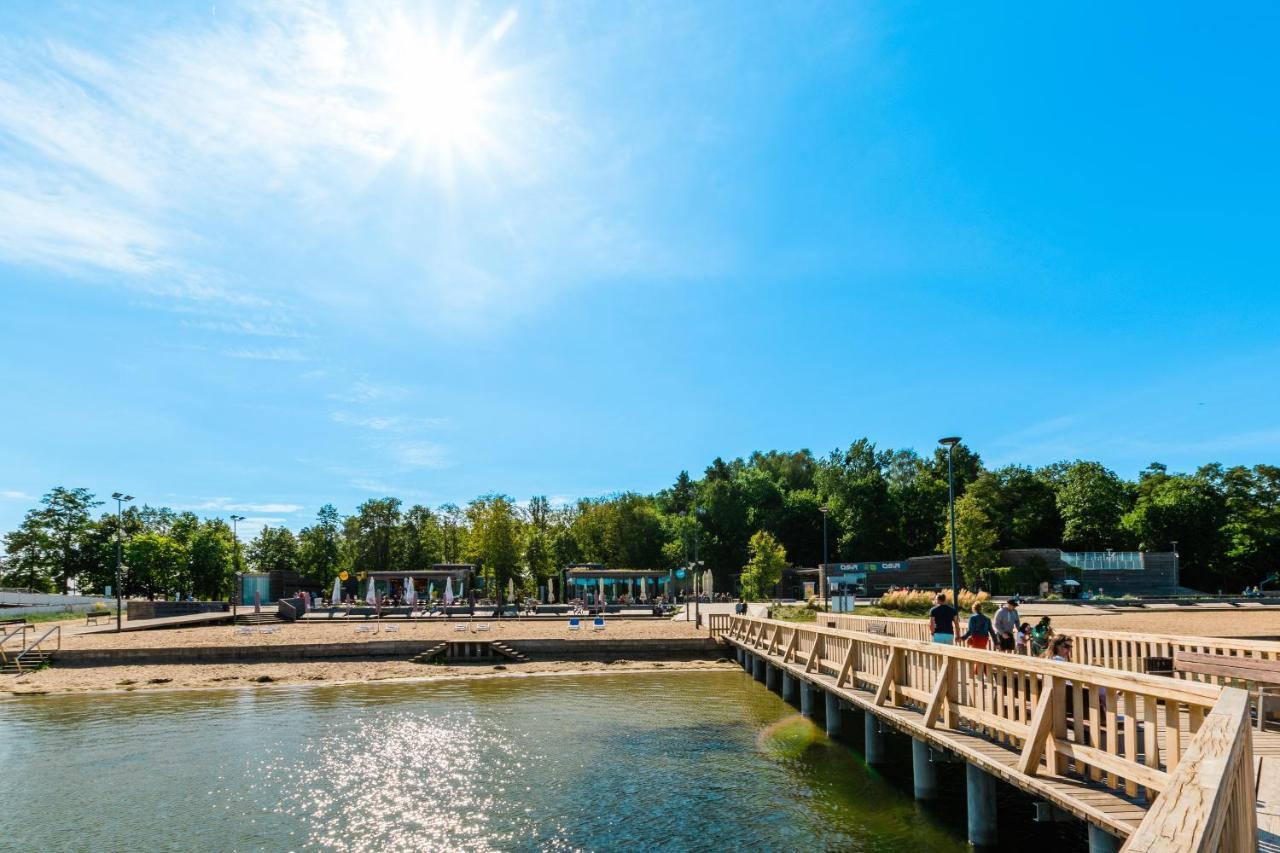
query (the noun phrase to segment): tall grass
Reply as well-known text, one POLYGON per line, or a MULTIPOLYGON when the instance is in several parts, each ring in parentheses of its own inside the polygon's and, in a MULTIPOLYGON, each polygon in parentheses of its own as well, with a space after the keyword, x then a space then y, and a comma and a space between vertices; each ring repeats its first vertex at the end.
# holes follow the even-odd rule
MULTIPOLYGON (((917 590, 898 590, 886 593, 879 599, 878 606, 885 611, 897 611, 904 615, 918 615, 926 613, 934 606, 936 592, 917 590)), ((994 603, 989 602, 989 594, 985 591, 974 592, 961 588, 960 593, 960 611, 967 614, 975 602, 981 603, 984 611, 994 610, 994 603)), ((948 603, 951 603, 950 590, 944 590, 948 603)))

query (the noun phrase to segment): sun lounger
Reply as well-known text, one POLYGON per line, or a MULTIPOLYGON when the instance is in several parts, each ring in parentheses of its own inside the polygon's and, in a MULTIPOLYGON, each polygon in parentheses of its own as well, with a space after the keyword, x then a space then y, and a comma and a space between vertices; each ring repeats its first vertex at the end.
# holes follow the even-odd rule
POLYGON ((459 623, 455 625, 453 630, 456 632, 466 631, 466 625, 462 623, 459 623))
POLYGON ((576 617, 570 619, 568 623, 568 630, 580 630, 580 620, 576 617))
POLYGON ((264 634, 272 634, 277 633, 278 629, 274 627, 263 627, 259 629, 259 633, 264 634))
POLYGON ((248 626, 241 626, 236 629, 236 635, 252 635, 254 632, 252 627, 248 626))
POLYGON ((606 629, 604 617, 597 616, 593 623, 593 631, 602 631, 606 629))
POLYGON ((372 626, 368 625, 359 625, 355 627, 355 632, 359 633, 372 632, 372 626))
POLYGON ((383 627, 383 632, 398 632, 399 627, 394 625, 387 625, 383 627))

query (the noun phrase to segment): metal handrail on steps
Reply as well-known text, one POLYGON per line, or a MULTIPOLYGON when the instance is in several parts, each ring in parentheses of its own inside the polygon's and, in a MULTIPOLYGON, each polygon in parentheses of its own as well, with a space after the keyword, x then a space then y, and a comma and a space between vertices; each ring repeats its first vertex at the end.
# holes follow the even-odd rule
POLYGON ((23 623, 10 629, 6 628, 0 628, 0 664, 8 663, 8 658, 4 651, 3 646, 15 637, 20 637, 30 631, 34 631, 34 625, 27 623, 23 623))
POLYGON ((27 646, 15 657, 14 661, 19 671, 22 672, 22 661, 25 656, 34 651, 47 639, 51 636, 57 636, 57 647, 55 651, 60 650, 61 636, 61 626, 54 626, 45 632, 33 642, 27 646))

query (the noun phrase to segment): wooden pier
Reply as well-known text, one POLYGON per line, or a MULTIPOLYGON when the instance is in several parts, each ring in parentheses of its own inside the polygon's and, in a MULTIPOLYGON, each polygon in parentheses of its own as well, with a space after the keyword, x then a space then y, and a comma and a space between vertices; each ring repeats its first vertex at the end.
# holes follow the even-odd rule
MULTIPOLYGON (((994 778, 1007 782, 1090 824, 1090 850, 1130 850, 1201 851, 1273 849, 1280 792, 1274 761, 1280 760, 1280 735, 1252 729, 1249 693, 1233 687, 906 639, 890 635, 728 615, 711 621, 712 631, 737 648, 740 662, 759 679, 788 697, 799 687, 801 711, 818 717, 820 706, 826 711, 828 731, 839 730, 843 708, 863 710, 869 762, 880 749, 880 731, 887 726, 913 737, 926 759, 916 763, 917 774, 929 775, 928 748, 959 756, 968 764, 970 839, 980 844, 994 841, 994 778)), ((929 778, 917 779, 917 792, 929 789, 929 778)))

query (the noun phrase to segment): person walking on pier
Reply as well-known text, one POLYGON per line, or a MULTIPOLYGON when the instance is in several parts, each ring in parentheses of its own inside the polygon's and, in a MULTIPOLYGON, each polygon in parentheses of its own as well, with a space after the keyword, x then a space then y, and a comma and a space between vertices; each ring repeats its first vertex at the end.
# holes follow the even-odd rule
POLYGON ((974 601, 971 610, 972 614, 969 618, 966 631, 959 639, 969 647, 987 649, 990 643, 998 641, 992 621, 982 612, 980 602, 974 601))
POLYGON ((999 649, 1005 652, 1015 652, 1015 637, 1020 621, 1020 616, 1017 610, 1017 598, 1009 598, 997 612, 994 619, 994 628, 999 649))
POLYGON ((939 592, 935 599, 935 605, 929 612, 931 636, 934 642, 950 645, 954 643, 958 614, 955 608, 946 603, 946 594, 939 592))

